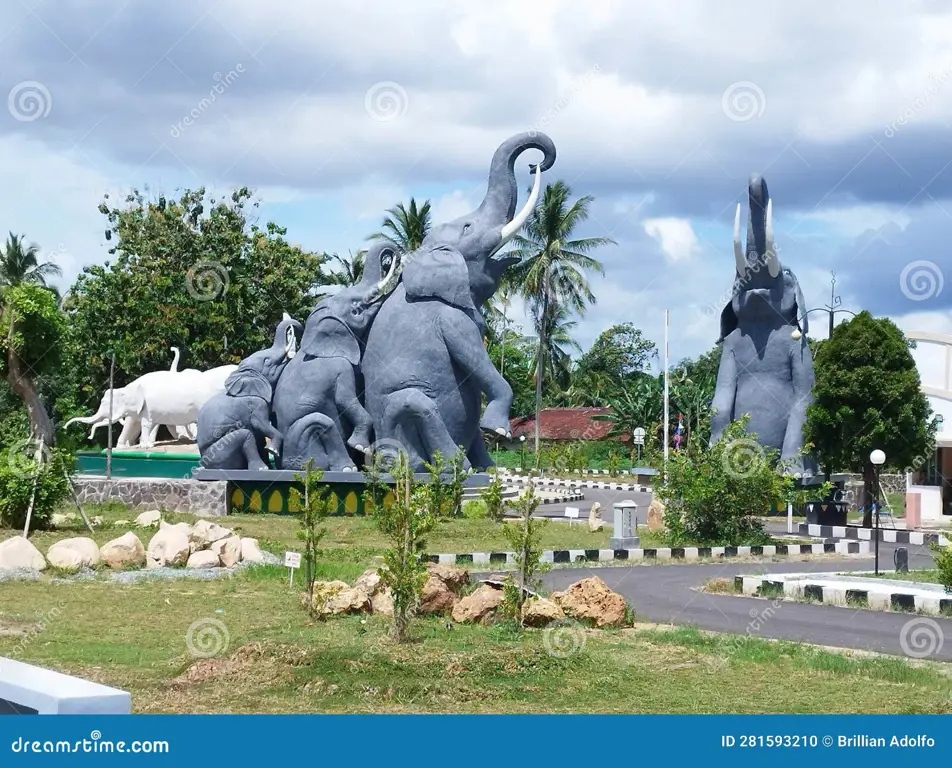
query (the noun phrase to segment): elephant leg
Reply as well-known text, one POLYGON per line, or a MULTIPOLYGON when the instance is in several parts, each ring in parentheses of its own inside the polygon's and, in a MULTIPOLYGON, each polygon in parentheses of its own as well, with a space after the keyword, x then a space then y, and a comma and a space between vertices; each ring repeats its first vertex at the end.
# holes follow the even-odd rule
MULTIPOLYGON (((458 449, 441 418, 437 404, 419 389, 407 388, 387 395, 384 411, 384 420, 389 434, 395 435, 407 453, 413 471, 425 471, 424 462, 431 461, 434 454, 438 451, 445 457, 452 457, 458 449)), ((471 465, 468 458, 463 468, 469 469, 471 465)))
POLYGON ((484 470, 492 467, 494 463, 488 452, 483 435, 477 432, 467 454, 469 461, 473 467, 479 470, 484 470))
POLYGON ((464 321, 450 325, 444 322, 442 326, 442 335, 452 360, 462 372, 464 379, 472 379, 487 396, 488 402, 480 423, 481 428, 506 436, 510 436, 509 413, 513 395, 511 387, 495 368, 484 345, 479 331, 475 323, 464 321))
POLYGON ((303 469, 308 460, 312 460, 314 469, 331 469, 331 462, 325 450, 324 434, 336 431, 336 426, 330 418, 320 413, 312 413, 292 423, 285 434, 280 466, 284 469, 303 469))
POLYGON ((138 417, 129 415, 125 419, 122 430, 118 438, 116 447, 130 448, 135 440, 139 437, 141 426, 138 417))
POLYGON ((261 458, 254 433, 246 427, 229 432, 209 446, 202 453, 201 463, 203 467, 210 469, 242 469, 263 470, 268 468, 261 458))

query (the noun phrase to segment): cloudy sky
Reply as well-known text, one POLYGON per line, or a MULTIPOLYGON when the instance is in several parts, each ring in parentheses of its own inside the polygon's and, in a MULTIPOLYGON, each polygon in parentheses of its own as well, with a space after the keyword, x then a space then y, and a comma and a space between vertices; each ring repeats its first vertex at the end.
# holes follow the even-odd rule
MULTIPOLYGON (((489 160, 498 143, 519 130, 545 130, 559 147, 557 165, 545 175, 597 199, 582 235, 612 237, 618 244, 599 253, 607 274, 592 279, 598 302, 579 323, 576 336, 584 348, 609 324, 631 320, 661 345, 663 310, 671 309, 671 355, 675 359, 704 352, 717 339, 717 318, 732 281, 731 231, 735 204, 745 200, 748 174, 762 172, 770 185, 781 259, 798 274, 811 308, 828 302, 832 269, 843 308, 893 316, 906 329, 951 331, 952 284, 945 286, 952 221, 952 12, 939 0, 800 0, 796 3, 612 0, 435 1, 213 0, 8 0, 0 10, 0 92, 8 94, 6 111, 0 110, 0 228, 23 232, 62 265, 67 284, 85 265, 105 260, 104 219, 95 209, 102 195, 145 186, 159 193, 201 185, 218 190, 248 184, 262 200, 261 216, 288 227, 290 240, 311 249, 346 253, 377 228, 384 209, 412 195, 432 200, 437 221, 473 209, 483 194, 489 160)), ((810 330, 824 337, 826 318, 815 312, 810 330)))

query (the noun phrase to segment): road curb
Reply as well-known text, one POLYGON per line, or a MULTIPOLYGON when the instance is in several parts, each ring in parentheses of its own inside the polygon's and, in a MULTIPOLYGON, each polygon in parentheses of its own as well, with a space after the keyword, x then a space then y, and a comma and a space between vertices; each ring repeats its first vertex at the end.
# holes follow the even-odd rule
POLYGON ((511 475, 501 476, 503 484, 528 486, 530 484, 541 488, 552 487, 583 488, 597 490, 613 490, 648 493, 652 492, 652 487, 630 483, 607 482, 586 480, 541 478, 511 475))
MULTIPOLYGON (((673 560, 696 561, 702 558, 721 557, 798 557, 806 555, 839 554, 868 554, 869 542, 850 542, 842 541, 800 545, 779 545, 720 547, 690 547, 622 549, 618 550, 600 549, 548 550, 542 552, 542 562, 557 564, 583 562, 610 562, 656 560, 673 560)), ((427 555, 426 561, 449 565, 515 565, 515 555, 511 552, 475 552, 462 554, 446 553, 427 555)))
MULTIPOLYGON (((804 523, 798 523, 798 534, 813 537, 872 541, 875 530, 858 526, 827 526, 804 523)), ((936 533, 928 533, 898 529, 888 529, 880 528, 880 541, 887 543, 894 543, 916 545, 924 545, 935 543, 941 547, 949 546, 949 541, 944 535, 936 533)))

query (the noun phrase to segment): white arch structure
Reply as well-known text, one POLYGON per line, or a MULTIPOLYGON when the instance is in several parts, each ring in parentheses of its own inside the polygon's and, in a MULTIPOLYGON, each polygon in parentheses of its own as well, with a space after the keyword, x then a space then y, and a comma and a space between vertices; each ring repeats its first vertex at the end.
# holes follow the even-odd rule
POLYGON ((921 391, 928 396, 934 397, 945 400, 952 401, 952 334, 917 331, 905 332, 906 337, 911 340, 945 346, 945 363, 944 388, 921 384, 921 391))

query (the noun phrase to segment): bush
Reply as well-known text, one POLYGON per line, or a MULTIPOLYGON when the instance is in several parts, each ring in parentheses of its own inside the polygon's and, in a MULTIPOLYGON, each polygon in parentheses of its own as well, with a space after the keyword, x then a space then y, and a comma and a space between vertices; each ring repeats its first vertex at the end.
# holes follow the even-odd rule
POLYGON ((487 504, 481 500, 468 500, 463 503, 463 517, 466 519, 486 519, 488 516, 487 504))
POLYGON ((481 496, 481 500, 485 507, 487 516, 492 520, 497 521, 501 521, 504 516, 504 504, 502 492, 502 484, 497 474, 493 473, 488 486, 486 487, 481 496))
POLYGON ((7 450, 0 460, 0 525, 6 528, 23 529, 32 496, 33 502, 31 521, 31 530, 50 528, 51 515, 70 494, 70 482, 67 475, 72 471, 74 458, 71 453, 57 449, 45 453, 47 461, 38 464, 34 457, 35 445, 30 441, 24 441, 7 450), (36 490, 33 495, 34 477, 36 490))
POLYGON ((666 506, 664 519, 672 545, 693 543, 728 546, 765 544, 771 541, 757 516, 765 514, 788 497, 792 491, 793 479, 782 477, 773 466, 776 452, 764 449, 756 441, 756 436, 745 431, 746 419, 730 424, 721 438, 708 449, 690 453, 683 451, 672 452, 669 460, 667 481, 658 492, 666 506))
POLYGON ((937 568, 939 572, 939 580, 945 587, 947 591, 952 592, 952 545, 944 547, 940 547, 932 543, 931 547, 934 553, 934 557, 937 568))

